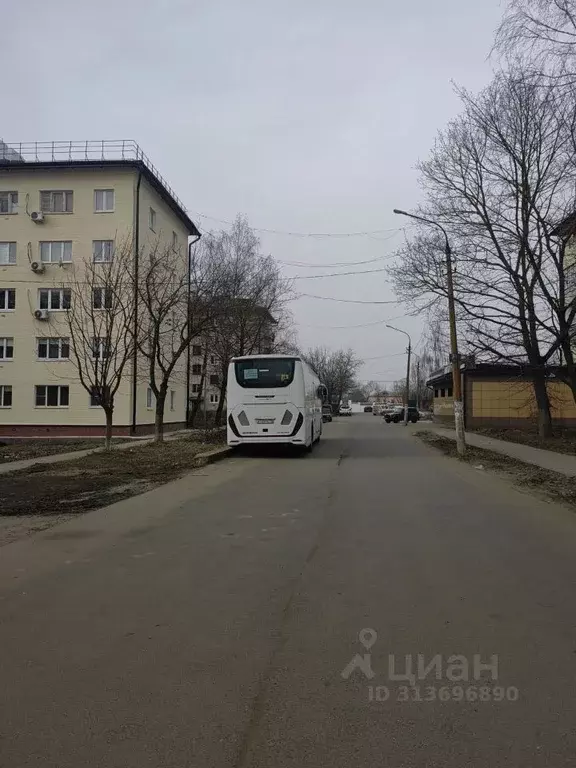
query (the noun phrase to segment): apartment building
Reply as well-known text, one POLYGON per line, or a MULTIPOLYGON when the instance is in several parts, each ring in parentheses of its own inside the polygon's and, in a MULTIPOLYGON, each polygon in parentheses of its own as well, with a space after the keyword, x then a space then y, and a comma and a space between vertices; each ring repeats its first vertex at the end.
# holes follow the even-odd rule
POLYGON ((192 345, 190 351, 190 401, 200 398, 200 412, 213 412, 218 409, 223 374, 230 357, 248 354, 269 354, 274 353, 276 320, 266 308, 252 305, 249 301, 238 299, 230 308, 230 316, 221 319, 219 330, 214 335, 206 334, 192 345), (226 359, 222 360, 220 356, 226 354, 226 359))
MULTIPOLYGON (((75 264, 91 258, 95 263, 113 258, 116 242, 133 243, 134 259, 150 244, 168 245, 182 255, 182 268, 188 270, 188 241, 200 234, 179 199, 138 146, 131 141, 0 144, 0 436, 95 435, 104 434, 104 412, 82 386, 72 356, 65 317, 70 298, 65 282, 75 264)), ((154 422, 154 398, 142 373, 142 361, 135 358, 127 367, 115 398, 114 427, 115 434, 138 434, 152 431, 154 422)), ((166 404, 165 423, 167 428, 181 426, 186 422, 189 382, 184 372, 171 383, 166 404)))

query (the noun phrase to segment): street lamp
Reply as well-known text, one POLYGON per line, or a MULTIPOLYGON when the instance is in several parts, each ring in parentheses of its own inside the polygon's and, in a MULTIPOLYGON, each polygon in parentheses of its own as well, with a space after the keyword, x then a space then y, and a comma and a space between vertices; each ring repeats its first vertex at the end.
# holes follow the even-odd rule
POLYGON ((405 216, 422 222, 440 229, 444 235, 445 243, 446 268, 447 276, 446 283, 448 300, 453 386, 453 400, 457 449, 460 456, 465 454, 466 447, 464 427, 460 369, 458 349, 455 306, 452 261, 452 253, 447 233, 445 229, 439 222, 398 209, 394 209, 394 214, 405 216))
POLYGON ((407 332, 387 324, 384 326, 401 333, 408 337, 407 360, 406 390, 405 398, 404 417, 404 426, 407 426, 408 422, 409 389, 410 385, 410 374, 411 352, 411 337, 407 332))

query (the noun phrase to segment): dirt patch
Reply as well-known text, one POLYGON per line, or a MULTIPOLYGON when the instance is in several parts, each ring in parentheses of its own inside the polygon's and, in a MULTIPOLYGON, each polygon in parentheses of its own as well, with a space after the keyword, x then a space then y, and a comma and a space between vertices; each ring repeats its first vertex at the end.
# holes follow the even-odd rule
POLYGON ((493 438, 558 452, 567 454, 576 455, 576 429, 563 428, 554 428, 554 434, 551 438, 542 439, 538 436, 537 432, 533 430, 486 428, 480 428, 473 430, 474 433, 493 438))
MULTIPOLYGON (((84 450, 91 450, 102 447, 103 439, 80 440, 66 439, 54 439, 50 438, 34 440, 19 441, 15 443, 6 443, 0 437, 0 464, 15 461, 25 460, 58 454, 84 450)), ((126 442, 128 438, 114 438, 115 442, 126 442)))
POLYGON ((54 464, 36 464, 29 468, 2 475, 0 485, 0 519, 24 517, 38 519, 40 525, 47 527, 49 520, 63 515, 72 516, 146 491, 183 475, 194 468, 196 454, 222 446, 222 434, 209 433, 203 438, 196 434, 160 444, 137 445, 127 449, 119 449, 104 453, 95 453, 81 458, 54 464))
POLYGON ((512 482, 515 486, 528 490, 541 498, 565 504, 576 510, 576 478, 532 465, 499 453, 471 446, 467 446, 465 459, 458 457, 455 441, 431 431, 421 431, 416 433, 418 438, 449 456, 465 462, 481 471, 491 471, 512 482))

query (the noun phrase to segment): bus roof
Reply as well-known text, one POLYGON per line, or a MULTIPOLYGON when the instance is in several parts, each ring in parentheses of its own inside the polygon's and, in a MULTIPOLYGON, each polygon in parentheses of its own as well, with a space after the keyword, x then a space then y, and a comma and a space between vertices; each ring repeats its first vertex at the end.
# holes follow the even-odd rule
POLYGON ((234 362, 243 360, 262 359, 287 359, 296 361, 300 361, 302 359, 299 355, 281 354, 255 354, 251 355, 232 357, 230 362, 234 362))

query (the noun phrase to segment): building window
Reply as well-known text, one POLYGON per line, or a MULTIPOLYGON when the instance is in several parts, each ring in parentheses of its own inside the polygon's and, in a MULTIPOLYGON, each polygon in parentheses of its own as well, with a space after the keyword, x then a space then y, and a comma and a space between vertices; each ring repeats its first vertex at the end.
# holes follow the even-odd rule
POLYGON ((217 374, 213 374, 211 375, 210 376, 210 384, 213 385, 219 385, 219 377, 217 374))
POLYGON ((91 350, 93 359, 103 360, 108 358, 110 355, 110 342, 108 337, 94 337, 92 340, 91 350))
POLYGON ((192 393, 195 394, 199 394, 201 390, 199 384, 193 384, 192 387, 192 393))
POLYGON ((156 230, 156 224, 157 216, 156 211, 152 208, 150 206, 149 213, 149 229, 155 232, 156 230))
POLYGON ((40 242, 40 259, 42 263, 68 263, 72 261, 72 241, 51 241, 49 242, 40 242))
POLYGON ((93 243, 93 261, 96 263, 109 263, 113 261, 114 244, 114 240, 95 240, 93 243))
POLYGON ((192 367, 192 374, 195 375, 201 375, 202 373, 202 365, 200 364, 193 364, 192 367))
POLYGON ((0 337, 0 360, 13 360, 14 343, 14 339, 11 337, 0 337))
POLYGON ((447 397, 451 397, 453 396, 453 392, 452 388, 448 388, 447 391, 447 397))
POLYGON ((17 213, 18 203, 18 192, 0 192, 0 214, 13 214, 17 213))
POLYGON ((174 230, 172 233, 172 247, 173 249, 177 249, 178 247, 178 236, 176 232, 174 230))
POLYGON ((15 309, 15 289, 6 289, 0 288, 0 311, 6 311, 15 309))
POLYGON ((40 191, 40 208, 42 212, 49 213, 73 213, 73 191, 40 191))
POLYGON ((68 360, 70 355, 70 342, 68 337, 39 337, 37 340, 37 356, 39 360, 68 360))
POLYGON ((62 289, 55 288, 51 289, 39 289, 39 309, 58 310, 65 310, 70 308, 71 296, 71 289, 62 289))
POLYGON ((202 354, 202 347, 199 345, 193 345, 192 348, 192 355, 195 356, 201 356, 202 354))
POLYGON ((114 212, 115 198, 113 189, 94 190, 94 212, 114 212))
POLYGON ((446 395, 446 391, 443 387, 440 391, 440 397, 444 398, 446 395))
POLYGON ((100 407, 103 403, 107 401, 110 395, 110 386, 92 386, 90 393, 90 407, 100 407))
POLYGON ((439 397, 439 389, 435 389, 434 392, 434 397, 437 398, 439 397))
POLYGON ((16 242, 0 242, 0 265, 11 265, 16 264, 16 249, 17 247, 16 242))
POLYGON ((69 387, 57 385, 37 385, 35 388, 35 401, 36 407, 67 407, 69 404, 69 387))
POLYGON ((218 394, 211 394, 210 397, 210 402, 213 403, 218 403, 219 398, 218 394))
POLYGON ((99 287, 95 287, 93 290, 93 309, 108 309, 112 308, 113 302, 113 292, 111 288, 99 287))
POLYGON ((173 411, 175 410, 175 401, 176 393, 174 390, 170 390, 170 410, 173 411))
POLYGON ((12 405, 12 387, 9 385, 0 385, 0 407, 5 408, 10 408, 12 405))
POLYGON ((214 355, 210 356, 210 363, 211 365, 215 365, 216 363, 216 359, 214 355))
POLYGON ((153 393, 152 389, 149 387, 147 388, 146 397, 146 405, 147 409, 152 409, 153 407, 153 393))

